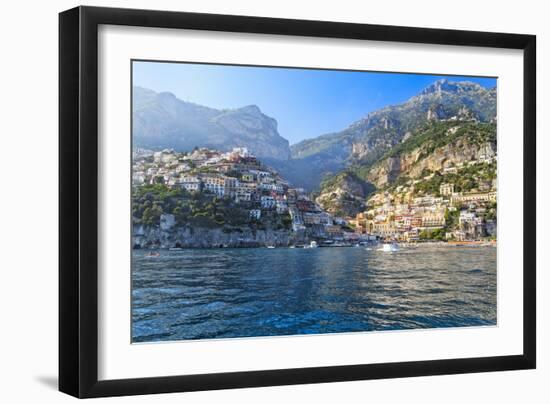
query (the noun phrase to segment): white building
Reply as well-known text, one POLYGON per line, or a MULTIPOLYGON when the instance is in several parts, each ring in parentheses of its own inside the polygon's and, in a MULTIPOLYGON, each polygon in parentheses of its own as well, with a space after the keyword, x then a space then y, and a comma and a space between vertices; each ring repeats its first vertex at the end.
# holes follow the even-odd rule
POLYGON ((221 177, 213 176, 208 176, 203 178, 204 188, 206 190, 210 192, 214 193, 219 196, 224 196, 225 194, 225 179, 221 177))
POLYGON ((465 223, 474 223, 476 218, 476 217, 475 213, 473 213, 465 211, 461 211, 459 217, 459 222, 461 225, 465 223))
POLYGON ((448 183, 444 183, 440 185, 440 194, 444 196, 449 196, 453 194, 454 192, 454 184, 448 183))
POLYGON ((249 211, 249 217, 253 219, 258 220, 261 218, 261 210, 259 209, 253 209, 249 211))
POLYGON ((232 154, 236 155, 243 158, 247 158, 251 156, 251 155, 246 147, 234 147, 232 150, 232 154))
POLYGON ((175 155, 173 150, 170 149, 166 149, 159 152, 154 152, 153 156, 155 163, 168 163, 176 160, 176 155, 175 155))
POLYGON ((201 187, 201 179, 195 176, 185 176, 180 178, 179 186, 180 184, 180 186, 188 191, 200 191, 201 187))
POLYGON ((275 207, 276 205, 276 200, 271 196, 267 196, 263 195, 265 196, 261 196, 261 207, 264 209, 270 209, 275 207))
POLYGON ((443 202, 443 198, 439 197, 427 196, 423 196, 425 197, 418 197, 414 198, 414 205, 419 206, 432 206, 436 204, 440 204, 443 202))
POLYGON ((251 192, 241 190, 237 190, 235 193, 235 201, 238 202, 244 201, 246 202, 251 201, 252 197, 252 196, 251 192))
POLYGON ((132 182, 137 185, 142 184, 145 182, 145 176, 143 172, 134 172, 132 176, 132 182))

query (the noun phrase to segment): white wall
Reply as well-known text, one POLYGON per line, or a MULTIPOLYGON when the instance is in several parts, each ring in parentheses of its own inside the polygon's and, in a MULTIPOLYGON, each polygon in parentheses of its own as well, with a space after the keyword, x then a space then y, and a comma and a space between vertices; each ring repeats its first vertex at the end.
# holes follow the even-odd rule
MULTIPOLYGON (((2 105, 0 119, 0 177, 1 181, 0 216, 1 273, 0 290, 1 313, 0 322, 0 400, 7 403, 30 402, 68 402, 70 398, 56 391, 57 357, 57 12, 79 4, 73 1, 41 2, 40 1, 4 2, 0 27, 2 46, 0 101, 2 105)), ((445 6, 443 1, 381 1, 373 2, 344 0, 327 2, 269 1, 248 0, 128 1, 88 1, 92 5, 238 14, 444 28, 530 33, 538 35, 538 146, 539 150, 538 169, 538 244, 539 368, 533 371, 508 372, 269 388, 118 398, 109 401, 138 403, 167 402, 211 403, 224 402, 256 403, 314 401, 326 403, 339 402, 401 402, 418 403, 507 402, 547 402, 550 395, 547 384, 550 379, 550 324, 547 317, 550 304, 550 277, 545 270, 549 262, 548 235, 540 230, 549 225, 547 209, 542 203, 550 197, 544 177, 550 174, 550 165, 541 151, 550 149, 549 125, 544 112, 550 110, 549 85, 550 56, 550 32, 544 2, 531 0, 507 3, 464 0, 445 6)))

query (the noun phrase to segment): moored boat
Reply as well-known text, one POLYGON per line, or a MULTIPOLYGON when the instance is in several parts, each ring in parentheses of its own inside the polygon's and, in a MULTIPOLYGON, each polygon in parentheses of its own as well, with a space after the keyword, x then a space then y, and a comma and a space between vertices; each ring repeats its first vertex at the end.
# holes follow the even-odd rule
POLYGON ((378 249, 379 251, 388 252, 396 252, 400 250, 400 249, 397 243, 384 243, 380 249, 378 249))
POLYGON ((311 241, 309 245, 305 244, 303 248, 306 249, 312 248, 316 248, 318 247, 318 243, 315 241, 311 241))

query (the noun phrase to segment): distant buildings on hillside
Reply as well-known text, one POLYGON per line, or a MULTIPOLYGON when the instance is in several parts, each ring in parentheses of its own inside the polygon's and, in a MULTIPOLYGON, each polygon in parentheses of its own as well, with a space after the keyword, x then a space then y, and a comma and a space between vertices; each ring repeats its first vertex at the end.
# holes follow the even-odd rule
POLYGON ((370 200, 371 204, 369 209, 358 214, 349 221, 359 234, 367 234, 382 238, 411 242, 423 239, 455 240, 459 241, 476 239, 488 237, 496 237, 496 209, 497 193, 495 189, 485 192, 472 192, 468 193, 456 192, 453 183, 445 183, 440 186, 440 197, 429 195, 411 198, 405 203, 395 201, 393 194, 388 192, 379 194, 370 200))
POLYGON ((154 152, 141 150, 134 153, 132 180, 134 187, 149 184, 163 184, 171 188, 180 188, 190 192, 203 192, 223 198, 230 198, 247 209, 250 220, 259 220, 268 212, 290 216, 292 232, 306 232, 311 236, 329 240, 352 240, 356 241, 377 238, 412 242, 435 237, 440 240, 466 240, 496 236, 496 180, 490 190, 483 192, 455 193, 455 184, 447 182, 440 185, 439 196, 430 195, 414 196, 409 193, 406 201, 397 200, 391 192, 379 192, 369 199, 369 208, 353 217, 345 218, 336 217, 321 209, 302 188, 294 188, 275 171, 264 165, 244 147, 238 147, 226 152, 200 147, 188 153, 179 153, 170 149, 154 152))
POLYGON ((344 219, 337 220, 331 215, 323 210, 312 200, 302 188, 294 188, 275 171, 261 164, 259 160, 244 147, 237 147, 228 152, 223 152, 206 148, 198 148, 189 153, 179 153, 170 149, 147 153, 143 151, 134 155, 132 179, 134 186, 163 184, 171 188, 182 188, 189 192, 201 192, 215 195, 221 198, 230 198, 248 209, 248 218, 259 221, 266 212, 273 212, 280 215, 289 215, 293 232, 306 232, 310 235, 321 238, 343 237, 342 227, 345 223, 344 219))

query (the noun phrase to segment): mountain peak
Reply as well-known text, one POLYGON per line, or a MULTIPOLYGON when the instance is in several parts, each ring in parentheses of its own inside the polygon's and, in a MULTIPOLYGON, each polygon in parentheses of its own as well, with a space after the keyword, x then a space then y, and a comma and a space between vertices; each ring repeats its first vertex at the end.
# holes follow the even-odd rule
POLYGON ((253 105, 248 105, 241 108, 239 110, 246 113, 253 114, 262 114, 261 110, 260 109, 257 105, 251 104, 253 105))
POLYGON ((453 82, 446 79, 440 79, 430 85, 422 90, 421 95, 445 92, 451 93, 455 93, 472 91, 476 91, 482 89, 482 88, 479 84, 469 81, 453 82))
POLYGON ((164 91, 165 92, 160 92, 157 94, 159 98, 160 97, 166 99, 176 99, 176 96, 174 94, 170 92, 164 91))
POLYGON ((230 150, 234 147, 246 147, 259 158, 267 158, 285 160, 289 158, 290 152, 288 141, 278 133, 276 120, 262 113, 257 105, 249 105, 241 108, 220 110, 181 100, 171 92, 158 92, 139 87, 134 87, 133 98, 133 137, 136 147, 150 148, 156 150, 166 148, 171 148, 180 151, 187 151, 196 146, 209 147, 225 151, 230 150))

